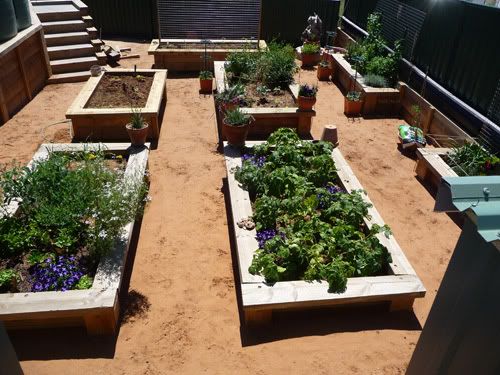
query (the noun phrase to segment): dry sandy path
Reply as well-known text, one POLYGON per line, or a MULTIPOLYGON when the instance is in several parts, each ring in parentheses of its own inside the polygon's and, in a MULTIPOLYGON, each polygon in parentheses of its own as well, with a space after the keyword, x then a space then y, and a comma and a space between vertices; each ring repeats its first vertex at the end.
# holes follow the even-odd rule
MULTIPOLYGON (((445 215, 432 212, 434 199, 414 176, 414 161, 402 155, 396 148, 396 125, 401 121, 392 119, 348 121, 343 114, 342 95, 334 84, 321 82, 313 129, 314 138, 319 138, 323 124, 332 123, 338 125, 341 149, 429 291, 426 297, 415 302, 414 313, 389 313, 383 308, 316 312, 309 314, 276 314, 274 326, 262 331, 248 332, 241 329, 234 279, 223 186, 225 174, 223 157, 216 152, 217 142, 212 98, 199 96, 197 80, 192 78, 168 79, 169 96, 158 148, 150 154, 151 188, 152 201, 145 212, 130 280, 130 296, 125 304, 126 316, 116 339, 86 337, 81 329, 73 329, 14 333, 12 339, 27 374, 332 374, 401 374, 405 370, 459 234, 459 228, 445 215)), ((47 87, 13 119, 0 128, 0 163, 15 159, 26 163, 42 141, 69 141, 67 124, 46 126, 64 118, 65 111, 83 84, 68 84, 47 87)), ((130 45, 142 55, 138 66, 151 67, 151 58, 146 55, 147 45, 119 41, 120 45, 130 45)), ((299 80, 315 82, 314 72, 302 72, 299 80)), ((124 64, 129 66, 137 62, 129 60, 124 64)))

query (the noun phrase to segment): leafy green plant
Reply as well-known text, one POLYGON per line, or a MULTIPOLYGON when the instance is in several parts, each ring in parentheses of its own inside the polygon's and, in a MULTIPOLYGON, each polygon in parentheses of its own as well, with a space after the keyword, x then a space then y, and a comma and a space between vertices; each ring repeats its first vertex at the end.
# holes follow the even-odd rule
POLYGON ((142 115, 141 110, 136 108, 132 108, 132 113, 130 121, 131 127, 134 129, 142 129, 146 127, 147 125, 142 115))
POLYGON ((304 54, 311 54, 309 55, 317 54, 320 52, 320 48, 319 44, 313 43, 304 43, 301 49, 301 53, 304 54))
POLYGON ((241 51, 231 52, 227 55, 225 67, 226 73, 230 73, 234 78, 238 80, 242 80, 246 81, 250 79, 250 75, 255 71, 257 63, 260 57, 261 52, 253 51, 249 49, 245 49, 241 51))
POLYGON ((374 74, 368 74, 363 77, 364 79, 364 84, 368 86, 375 87, 388 87, 388 81, 383 76, 374 74))
POLYGON ((361 99, 361 92, 357 91, 349 91, 346 96, 347 100, 350 101, 360 101, 361 99))
POLYGON ((16 278, 17 274, 15 270, 13 269, 2 269, 4 270, 0 270, 0 290, 5 289, 10 287, 13 282, 16 278))
POLYGON ((243 112, 242 112, 240 108, 238 108, 231 110, 227 111, 224 118, 224 122, 228 125, 235 126, 243 126, 248 124, 252 121, 253 117, 243 112))
POLYGON ((249 273, 263 275, 267 282, 294 280, 327 280, 330 292, 340 293, 344 291, 349 277, 376 275, 381 274, 391 259, 387 250, 376 237, 379 232, 389 233, 387 227, 373 226, 370 230, 366 229, 363 218, 367 216, 370 205, 363 200, 361 191, 347 194, 340 186, 334 163, 331 157, 332 145, 326 141, 314 143, 300 140, 294 130, 282 128, 272 134, 265 143, 251 149, 243 157, 242 168, 237 168, 235 177, 253 198, 253 219, 256 225, 259 248, 255 251, 249 273))
POLYGON ((241 84, 237 84, 230 86, 223 91, 215 95, 215 99, 217 103, 233 103, 237 104, 243 99, 244 93, 244 86, 241 84))
POLYGON ((453 148, 446 158, 448 163, 459 176, 469 176, 492 175, 500 175, 500 158, 491 154, 479 145, 475 143, 467 143, 461 146, 453 148))
POLYGON ((300 85, 299 90, 299 96, 308 97, 316 97, 317 92, 318 90, 317 86, 305 84, 304 85, 300 85))
POLYGON ((421 128, 421 121, 422 113, 421 109, 419 105, 413 105, 411 108, 411 110, 413 118, 412 117, 413 122, 413 126, 420 128, 421 128))
POLYGON ((213 73, 210 71, 201 71, 199 75, 199 78, 203 80, 209 80, 213 79, 213 73))
POLYGON ((77 284, 75 285, 75 289, 80 290, 90 289, 91 288, 93 283, 93 279, 88 275, 83 275, 79 280, 77 284))

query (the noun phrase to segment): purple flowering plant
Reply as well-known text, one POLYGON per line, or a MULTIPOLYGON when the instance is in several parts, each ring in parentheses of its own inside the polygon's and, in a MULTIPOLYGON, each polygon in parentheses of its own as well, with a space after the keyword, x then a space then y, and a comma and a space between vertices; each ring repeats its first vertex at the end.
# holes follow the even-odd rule
POLYGON ((37 264, 31 268, 32 288, 32 292, 51 291, 65 291, 73 289, 84 275, 85 271, 85 266, 74 256, 69 256, 63 255, 54 259, 50 257, 43 262, 37 264))

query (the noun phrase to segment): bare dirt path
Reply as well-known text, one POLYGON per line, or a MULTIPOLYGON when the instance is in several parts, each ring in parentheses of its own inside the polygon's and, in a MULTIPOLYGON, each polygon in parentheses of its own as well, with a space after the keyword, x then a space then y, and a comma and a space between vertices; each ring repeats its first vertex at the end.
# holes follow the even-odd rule
MULTIPOLYGON (((400 374, 404 372, 426 318, 459 233, 458 227, 445 215, 432 212, 434 199, 414 177, 414 161, 400 154, 396 147, 396 126, 401 120, 364 120, 349 122, 343 114, 342 95, 334 84, 321 82, 313 129, 314 138, 319 138, 323 124, 332 123, 338 125, 341 149, 428 289, 427 297, 416 301, 413 313, 389 313, 382 308, 287 314, 277 314, 273 326, 264 330, 251 332, 241 329, 234 278, 224 196, 223 179, 225 175, 223 157, 216 152, 217 144, 212 97, 199 96, 197 78, 168 79, 168 101, 158 148, 150 154, 151 200, 144 215, 131 277, 129 298, 125 303, 125 317, 116 339, 86 337, 81 329, 19 332, 11 335, 25 372, 29 374, 288 374, 400 374)), ((43 140, 68 141, 67 124, 50 126, 41 137, 40 131, 46 125, 61 119, 82 85, 72 84, 47 87, 13 119, 0 128, 0 163, 15 159, 26 162, 43 140)), ((124 66, 151 67, 151 57, 146 56, 147 45, 119 41, 119 45, 132 45, 134 52, 142 54, 140 62, 128 60, 124 66)), ((315 82, 315 72, 302 72, 299 80, 315 82)))

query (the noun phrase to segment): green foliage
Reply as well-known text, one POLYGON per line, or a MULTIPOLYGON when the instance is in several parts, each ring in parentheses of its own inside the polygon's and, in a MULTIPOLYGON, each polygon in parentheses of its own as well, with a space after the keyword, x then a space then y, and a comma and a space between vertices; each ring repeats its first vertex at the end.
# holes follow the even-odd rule
POLYGON ((91 288, 93 283, 93 279, 88 275, 85 275, 81 277, 78 282, 75 286, 75 289, 80 290, 90 289, 91 288))
POLYGON ((347 100, 352 101, 360 101, 361 99, 361 92, 355 91, 349 91, 346 96, 347 100))
POLYGON ((133 129, 141 129, 145 127, 146 125, 145 121, 142 115, 141 110, 136 108, 132 108, 132 114, 131 116, 130 123, 133 129))
POLYGON ((53 259, 54 261, 56 257, 55 254, 51 253, 43 252, 35 249, 29 253, 27 259, 30 265, 35 265, 43 262, 49 258, 53 259))
POLYGON ((292 46, 280 44, 276 42, 270 42, 266 51, 258 52, 243 51, 230 53, 227 58, 226 68, 226 72, 232 82, 239 82, 245 84, 252 82, 259 83, 269 88, 284 88, 294 81, 294 75, 297 70, 295 62, 295 52, 292 46))
POLYGON ((12 269, 2 269, 4 270, 0 270, 0 290, 2 289, 9 288, 12 283, 15 279, 17 275, 16 271, 12 269))
POLYGON ((124 225, 134 220, 140 210, 146 190, 146 184, 131 184, 125 181, 121 170, 113 171, 106 166, 103 152, 61 153, 49 153, 48 159, 37 162, 32 168, 14 167, 0 175, 0 190, 3 190, 4 204, 8 204, 13 198, 22 200, 15 216, 3 216, 0 220, 0 258, 4 259, 30 252, 29 259, 33 262, 51 254, 74 253, 80 248, 84 247, 97 257, 109 251, 120 234, 124 225))
POLYGON ((413 116, 413 126, 418 127, 416 128, 421 128, 421 121, 422 113, 421 109, 419 105, 414 105, 411 107, 411 111, 413 116))
POLYGON ((388 87, 388 84, 387 79, 380 75, 372 74, 368 74, 363 77, 364 78, 364 82, 367 86, 376 87, 388 87))
POLYGON ((237 109, 227 111, 224 118, 224 122, 229 125, 236 126, 243 126, 248 124, 252 121, 253 117, 249 115, 243 112, 242 112, 240 108, 235 108, 237 109))
POLYGON ((199 75, 199 78, 203 80, 208 80, 213 79, 213 73, 210 71, 201 71, 199 75))
POLYGON ((228 103, 235 102, 235 103, 239 102, 240 98, 242 98, 244 94, 244 86, 241 84, 236 84, 231 86, 230 86, 225 90, 222 92, 215 95, 215 100, 219 103, 224 102, 228 103))
POLYGON ((315 43, 304 43, 301 49, 301 53, 304 54, 309 54, 313 55, 314 54, 318 54, 320 51, 320 45, 315 43))
POLYGON ((346 58, 362 75, 372 74, 384 77, 388 82, 392 86, 397 81, 398 65, 402 55, 402 45, 400 41, 395 41, 392 53, 388 53, 385 47, 386 43, 381 33, 382 29, 381 16, 379 13, 373 13, 368 16, 367 30, 368 34, 365 39, 358 43, 352 43, 347 46, 347 51, 346 58))
POLYGON ((237 169, 235 177, 255 198, 253 202, 253 217, 258 234, 266 232, 266 239, 255 253, 249 273, 263 275, 267 282, 294 280, 328 280, 330 292, 342 293, 346 288, 347 278, 380 274, 391 260, 388 250, 377 240, 376 233, 387 232, 388 228, 375 226, 370 230, 366 230, 363 219, 367 216, 370 205, 363 200, 361 191, 347 194, 337 187, 338 179, 334 163, 331 157, 332 145, 322 141, 315 143, 300 140, 294 130, 283 128, 271 134, 267 142, 251 149, 253 157, 244 158, 242 167, 237 169), (263 163, 256 163, 255 158, 264 159, 263 163))
POLYGON ((479 145, 475 143, 466 143, 465 145, 453 148, 451 152, 447 155, 448 163, 459 176, 469 176, 492 175, 500 175, 500 158, 491 154, 479 145))

